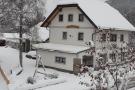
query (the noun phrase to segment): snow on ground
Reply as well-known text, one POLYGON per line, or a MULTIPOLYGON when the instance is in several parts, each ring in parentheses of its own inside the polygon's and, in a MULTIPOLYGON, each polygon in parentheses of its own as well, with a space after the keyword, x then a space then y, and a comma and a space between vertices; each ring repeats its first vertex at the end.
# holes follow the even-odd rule
POLYGON ((5 81, 4 80, 4 79, 1 74, 0 72, 0 90, 8 90, 8 88, 5 81))
MULTIPOLYGON (((12 68, 13 70, 18 67, 19 59, 18 54, 18 50, 13 49, 9 47, 0 47, 0 64, 4 69, 8 75, 8 76, 10 79, 9 90, 18 90, 14 88, 20 87, 26 84, 26 81, 28 77, 33 76, 33 75, 35 68, 35 60, 32 60, 25 57, 26 53, 23 54, 23 72, 19 75, 17 76, 13 74, 11 76, 10 71, 12 68)), ((38 90, 86 90, 89 88, 85 86, 79 84, 80 78, 81 77, 78 77, 72 74, 66 73, 51 69, 46 69, 45 73, 54 73, 59 75, 59 78, 61 78, 65 80, 67 82, 64 82, 59 84, 48 86, 43 88, 35 89, 38 90)), ((42 80, 43 82, 41 83, 45 83, 48 80, 49 82, 49 79, 44 80, 42 80)))
MULTIPOLYGON (((90 78, 87 73, 85 75, 81 75, 80 77, 73 74, 71 74, 63 72, 58 71, 53 69, 45 68, 45 73, 49 75, 50 74, 54 74, 58 75, 58 78, 53 79, 46 77, 42 75, 37 74, 35 78, 36 78, 36 83, 34 85, 26 83, 28 77, 33 76, 34 71, 35 69, 35 65, 36 61, 34 60, 29 59, 25 57, 26 53, 23 54, 23 71, 20 75, 16 76, 14 73, 15 69, 18 67, 19 59, 18 50, 13 49, 9 47, 0 47, 0 64, 1 66, 7 74, 9 79, 10 79, 9 90, 28 90, 28 88, 37 88, 34 90, 90 90, 90 88, 94 88, 97 87, 93 84, 91 83, 96 83, 98 82, 94 79, 90 78), (11 76, 10 72, 11 68, 13 71, 11 76), (41 86, 43 87, 40 87, 41 86)), ((0 85, 4 86, 5 84, 4 83, 2 79, 1 81, 1 75, 0 77, 0 85)), ((100 73, 97 71, 93 71, 92 73, 96 78, 96 74, 100 73)), ((110 82, 112 82, 111 77, 108 77, 109 80, 111 80, 110 82)), ((40 67, 39 71, 40 71, 44 72, 43 71, 40 67)), ((133 89, 128 89, 131 90, 135 90, 135 88, 131 88, 133 89)), ((4 87, 5 89, 0 89, 1 90, 5 90, 7 89, 4 87)), ((130 76, 132 76, 131 74, 130 76)), ((111 84, 110 86, 112 86, 111 84)))

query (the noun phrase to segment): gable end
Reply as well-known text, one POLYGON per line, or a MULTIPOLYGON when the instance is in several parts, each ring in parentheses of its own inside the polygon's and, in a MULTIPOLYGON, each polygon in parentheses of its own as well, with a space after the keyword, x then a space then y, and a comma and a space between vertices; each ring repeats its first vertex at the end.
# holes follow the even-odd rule
POLYGON ((84 15, 95 28, 98 28, 96 25, 86 14, 78 5, 79 4, 67 4, 63 5, 57 5, 57 6, 47 18, 43 23, 41 26, 42 27, 48 27, 51 22, 61 10, 62 8, 67 7, 77 7, 84 15))

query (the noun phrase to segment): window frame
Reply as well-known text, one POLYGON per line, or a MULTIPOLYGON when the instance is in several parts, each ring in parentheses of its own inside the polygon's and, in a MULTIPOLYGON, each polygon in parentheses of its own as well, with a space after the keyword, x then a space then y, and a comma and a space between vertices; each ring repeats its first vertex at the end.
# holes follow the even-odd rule
POLYGON ((82 32, 78 32, 78 39, 79 41, 83 41, 84 39, 84 33, 82 32), (81 35, 82 35, 82 36, 81 37, 81 35))
POLYGON ((110 34, 110 41, 113 42, 117 42, 117 34, 110 34))
POLYGON ((120 36, 120 42, 123 42, 124 40, 124 35, 122 33, 120 36))
POLYGON ((63 14, 59 14, 59 22, 63 22, 64 18, 63 20, 64 16, 63 14))
POLYGON ((79 22, 83 22, 84 20, 84 15, 83 14, 79 14, 78 18, 79 16, 78 20, 79 22))
POLYGON ((110 59, 114 62, 116 62, 116 54, 114 53, 110 53, 109 56, 110 59))
POLYGON ((62 38, 63 40, 67 40, 67 32, 63 31, 65 32, 62 32, 62 38))
POLYGON ((69 14, 68 17, 68 22, 73 22, 73 14, 69 14))
POLYGON ((55 63, 64 64, 66 64, 66 57, 55 56, 55 63))
POLYGON ((106 42, 106 39, 107 35, 103 33, 101 37, 102 41, 102 42, 106 42))

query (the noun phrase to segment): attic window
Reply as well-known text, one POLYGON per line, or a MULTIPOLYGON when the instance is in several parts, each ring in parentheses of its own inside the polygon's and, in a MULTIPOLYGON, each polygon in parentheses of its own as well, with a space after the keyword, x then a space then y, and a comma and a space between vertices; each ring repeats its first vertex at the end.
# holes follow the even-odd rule
POLYGON ((71 22, 73 21, 73 14, 69 14, 68 17, 68 21, 71 22))
POLYGON ((79 14, 79 22, 83 22, 84 20, 84 15, 83 14, 79 14))
POLYGON ((59 17, 59 22, 63 22, 63 14, 60 14, 59 17))

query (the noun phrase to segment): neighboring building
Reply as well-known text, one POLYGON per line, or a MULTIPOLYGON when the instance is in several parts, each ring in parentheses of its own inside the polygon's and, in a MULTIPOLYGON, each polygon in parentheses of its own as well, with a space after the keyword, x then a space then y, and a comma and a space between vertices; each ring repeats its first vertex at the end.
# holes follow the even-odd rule
MULTIPOLYGON (((6 41, 6 45, 16 49, 19 49, 19 44, 20 46, 19 41, 19 33, 3 33, 3 37, 6 41)), ((24 52, 28 52, 31 48, 31 44, 29 38, 31 37, 27 36, 29 35, 23 34, 23 40, 22 38, 23 43, 22 44, 23 50, 24 52)))
MULTIPOLYGON (((97 53, 101 48, 102 46, 107 47, 108 43, 111 44, 116 44, 119 48, 124 43, 122 42, 129 43, 129 33, 131 33, 131 31, 135 31, 135 29, 118 11, 107 4, 103 2, 95 0, 60 0, 60 1, 57 6, 42 24, 41 27, 44 27, 49 28, 50 33, 49 36, 49 43, 43 44, 37 44, 33 46, 38 49, 37 50, 37 54, 41 55, 45 65, 46 66, 53 68, 69 71, 73 71, 75 72, 79 71, 79 68, 81 64, 90 66, 94 66, 96 65, 95 54, 91 53, 94 49, 97 53), (92 47, 94 43, 95 48, 92 47)), ((112 52, 108 52, 109 55, 112 52)))

